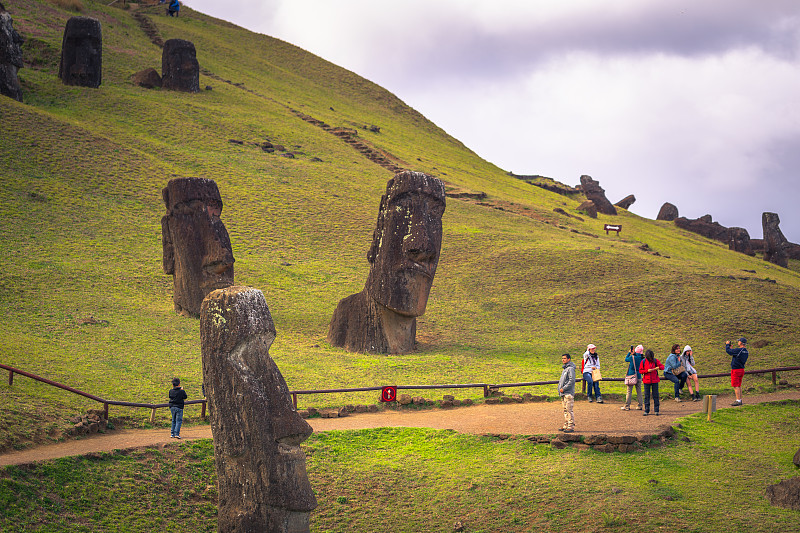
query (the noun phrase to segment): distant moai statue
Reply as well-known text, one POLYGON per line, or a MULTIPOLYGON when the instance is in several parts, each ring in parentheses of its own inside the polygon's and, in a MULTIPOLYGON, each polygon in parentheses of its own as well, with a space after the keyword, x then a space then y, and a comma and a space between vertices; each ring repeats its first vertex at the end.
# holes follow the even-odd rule
POLYGON ((173 299, 175 311, 180 314, 190 316, 199 316, 202 301, 213 290, 234 285, 234 258, 228 233, 220 217, 223 205, 218 187, 213 180, 200 178, 177 178, 169 181, 162 193, 167 212, 162 218, 163 271, 174 276, 174 290, 173 299))
POLYGON ((598 213, 609 215, 617 215, 616 209, 606 197, 604 189, 600 186, 599 182, 586 175, 582 175, 580 178, 582 192, 588 200, 590 200, 595 204, 598 213))
POLYGON ((442 218, 445 208, 445 191, 443 183, 436 178, 419 172, 404 171, 395 175, 387 184, 386 192, 381 199, 377 223, 371 247, 367 253, 370 269, 364 289, 360 292, 343 299, 338 303, 329 326, 328 339, 333 345, 357 352, 390 353, 408 353, 415 349, 416 317, 424 314, 439 259, 442 239, 442 218))
POLYGON ((200 333, 204 389, 209 403, 219 499, 218 506, 218 532, 309 533, 310 512, 318 506, 306 472, 304 451, 299 446, 314 432, 308 423, 300 417, 293 405, 287 384, 268 352, 277 334, 267 303, 261 291, 247 287, 234 286, 212 292, 201 304, 200 333))
POLYGON ((10 14, 6 11, 4 6, 0 2, 0 94, 22 102, 22 92, 17 74, 19 69, 23 67, 21 46, 24 40, 13 27, 13 20, 10 14))
POLYGON ((169 39, 164 44, 162 55, 162 87, 166 89, 188 92, 199 92, 199 74, 200 68, 196 56, 196 49, 192 42, 180 39, 169 39))
POLYGON ((631 205, 635 204, 636 199, 635 195, 631 194, 614 204, 616 206, 624 209, 629 210, 631 205))
POLYGON ((61 58, 59 68, 59 77, 64 84, 96 88, 100 86, 102 78, 102 36, 100 22, 96 19, 88 17, 72 17, 67 22, 63 36, 61 58))
POLYGON ((789 244, 779 227, 780 221, 778 214, 765 211, 762 215, 762 220, 764 247, 764 260, 783 267, 788 267, 788 255, 787 250, 789 244))
POLYGON ((728 228, 728 241, 729 249, 735 251, 748 255, 753 256, 754 254, 749 234, 745 228, 736 227, 728 228))
POLYGON ((679 213, 678 209, 675 205, 668 202, 665 202, 660 209, 658 214, 656 220, 673 221, 679 218, 679 213))

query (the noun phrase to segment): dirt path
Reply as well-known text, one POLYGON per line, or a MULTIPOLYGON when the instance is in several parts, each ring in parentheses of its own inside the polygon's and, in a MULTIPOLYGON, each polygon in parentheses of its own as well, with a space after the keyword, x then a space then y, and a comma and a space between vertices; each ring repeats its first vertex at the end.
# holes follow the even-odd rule
MULTIPOLYGON (((564 420, 559 402, 489 405, 484 404, 447 410, 437 409, 418 411, 399 411, 389 410, 377 413, 355 414, 342 418, 308 420, 315 432, 386 427, 411 427, 455 430, 462 433, 481 434, 512 434, 531 435, 556 433, 564 420)), ((652 433, 657 426, 673 422, 677 418, 701 411, 702 402, 686 402, 661 401, 661 416, 642 417, 642 410, 620 411, 621 401, 607 401, 603 405, 579 400, 575 406, 576 434, 636 435, 652 433)), ((39 446, 26 450, 0 455, 0 466, 23 464, 71 456, 177 442, 169 437, 167 429, 140 430, 136 429, 122 429, 61 443, 39 446)), ((800 399, 800 389, 768 394, 745 396, 746 405, 750 404, 788 399, 800 399)), ((183 440, 212 438, 210 425, 186 426, 181 431, 183 440)), ((719 396, 717 402, 718 408, 729 408, 732 396, 719 396)))

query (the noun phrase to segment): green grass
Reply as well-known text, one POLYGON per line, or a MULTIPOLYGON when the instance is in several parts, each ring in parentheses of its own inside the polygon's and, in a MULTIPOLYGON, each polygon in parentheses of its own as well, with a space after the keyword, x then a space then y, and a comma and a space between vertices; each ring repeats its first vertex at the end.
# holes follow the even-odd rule
MULTIPOLYGON (((767 486, 797 474, 791 457, 800 445, 797 401, 720 410, 710 424, 700 414, 684 418, 677 436, 664 445, 654 442, 634 454, 609 453, 571 448, 560 451, 519 438, 500 440, 445 431, 398 428, 314 434, 305 444, 309 477, 320 505, 312 514, 312 531, 450 531, 459 520, 471 531, 625 531, 682 530, 702 532, 797 530, 800 526, 799 513, 769 506, 764 494, 767 486)), ((213 531, 216 527, 216 481, 210 440, 179 445, 58 460, 25 467, 6 467, 0 474, 0 525, 4 531, 57 531, 66 524, 76 524, 80 531, 153 531, 167 526, 180 531, 213 531)))

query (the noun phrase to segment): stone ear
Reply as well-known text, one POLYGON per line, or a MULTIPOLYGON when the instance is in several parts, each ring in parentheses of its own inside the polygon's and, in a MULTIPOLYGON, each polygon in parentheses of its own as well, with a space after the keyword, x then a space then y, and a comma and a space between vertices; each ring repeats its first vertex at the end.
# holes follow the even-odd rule
POLYGON ((169 191, 167 187, 162 188, 162 199, 168 211, 170 206, 169 203, 169 191))
POLYGON ((380 246, 381 237, 383 232, 384 220, 385 219, 384 212, 387 200, 387 196, 385 194, 381 199, 376 227, 373 233, 373 238, 371 246, 366 255, 366 257, 369 263, 374 263, 380 246))
MULTIPOLYGON (((174 274, 174 247, 171 238, 169 227, 169 215, 165 215, 161 220, 162 232, 162 266, 165 274, 174 274)), ((164 191, 166 194, 166 189, 164 191)))

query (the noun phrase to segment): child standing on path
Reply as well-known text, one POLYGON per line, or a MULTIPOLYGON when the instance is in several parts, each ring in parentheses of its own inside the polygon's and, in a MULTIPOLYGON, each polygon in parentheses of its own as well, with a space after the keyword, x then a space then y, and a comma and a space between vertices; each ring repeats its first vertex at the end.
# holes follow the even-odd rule
POLYGON ((180 385, 180 379, 176 377, 172 381, 173 388, 169 390, 169 402, 170 410, 172 415, 171 438, 176 438, 180 439, 180 433, 183 417, 183 412, 185 401, 188 397, 185 391, 180 385))

